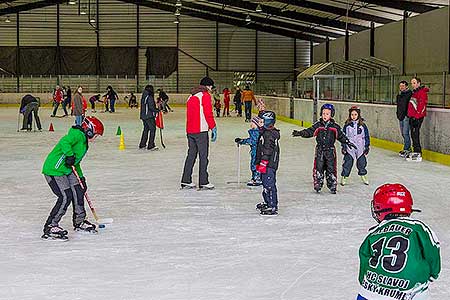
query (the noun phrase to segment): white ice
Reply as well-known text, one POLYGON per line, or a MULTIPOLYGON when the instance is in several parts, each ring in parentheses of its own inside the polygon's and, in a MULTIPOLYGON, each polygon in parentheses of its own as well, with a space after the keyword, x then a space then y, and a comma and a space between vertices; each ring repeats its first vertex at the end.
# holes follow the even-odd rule
MULTIPOLYGON (((236 180, 236 166, 237 148, 234 144, 234 137, 246 137, 249 124, 238 118, 218 118, 218 141, 210 146, 209 180, 217 187, 211 191, 179 190, 179 184, 187 147, 184 129, 185 113, 183 108, 175 108, 176 112, 165 115, 164 137, 167 149, 156 152, 144 152, 137 149, 142 127, 137 111, 120 108, 116 114, 96 113, 106 126, 105 135, 94 142, 82 164, 87 180, 90 197, 94 200, 99 217, 113 217, 115 222, 95 235, 82 235, 69 231, 70 242, 46 241, 40 239, 43 224, 55 202, 55 198, 41 174, 43 161, 58 139, 66 133, 73 119, 49 118, 50 109, 40 110, 44 132, 17 132, 17 108, 1 108, 0 113, 0 269, 0 299, 133 299, 228 299, 293 299, 336 300, 354 299, 358 291, 358 248, 369 228, 375 224, 370 213, 371 194, 378 185, 388 182, 401 182, 411 189, 417 207, 424 211, 416 216, 430 225, 441 240, 442 268, 441 278, 431 285, 431 294, 435 300, 450 299, 449 256, 450 229, 448 188, 450 184, 449 167, 425 161, 421 163, 406 162, 393 152, 371 148, 368 167, 370 186, 363 185, 353 169, 348 187, 339 187, 338 195, 331 195, 325 188, 322 194, 313 193, 312 185, 313 139, 292 138, 290 134, 295 125, 278 122, 277 127, 281 129, 281 161, 277 179, 280 215, 276 216, 259 216, 254 205, 261 201, 260 190, 225 183, 236 180), (125 135, 126 151, 118 151, 119 139, 115 134, 119 124, 125 135), (54 124, 55 132, 47 132, 50 121, 54 124)), ((248 147, 241 149, 241 182, 250 178, 248 147)), ((60 225, 71 230, 71 206, 60 225)))

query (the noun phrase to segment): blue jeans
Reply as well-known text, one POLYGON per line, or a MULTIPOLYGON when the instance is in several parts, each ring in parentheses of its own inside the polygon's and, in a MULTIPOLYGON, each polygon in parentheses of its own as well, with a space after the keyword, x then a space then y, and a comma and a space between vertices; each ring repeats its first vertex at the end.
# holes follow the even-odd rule
POLYGON ((81 126, 83 120, 83 116, 81 115, 77 116, 75 116, 75 124, 81 126))
POLYGON ((276 170, 272 168, 268 167, 267 168, 267 172, 265 173, 261 173, 261 178, 263 186, 263 190, 262 194, 264 201, 269 207, 273 208, 277 208, 278 206, 277 192, 276 181, 276 170))
POLYGON ((401 133, 404 141, 404 145, 403 150, 407 150, 410 151, 411 146, 410 129, 409 118, 405 116, 404 120, 400 121, 399 122, 401 133))

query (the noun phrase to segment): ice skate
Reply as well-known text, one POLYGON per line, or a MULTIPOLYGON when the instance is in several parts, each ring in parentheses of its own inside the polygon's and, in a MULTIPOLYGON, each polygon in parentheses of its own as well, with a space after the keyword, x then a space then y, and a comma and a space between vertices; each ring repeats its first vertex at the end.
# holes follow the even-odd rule
POLYGON ((268 204, 263 202, 262 203, 258 203, 256 206, 256 209, 261 211, 268 208, 268 204))
POLYGON ((399 156, 403 158, 405 158, 410 154, 408 153, 412 153, 408 150, 403 150, 399 152, 399 156))
POLYGON ((361 178, 362 182, 366 185, 369 185, 369 183, 368 179, 366 175, 362 175, 361 178))
POLYGON ((191 189, 196 188, 196 187, 195 183, 187 183, 181 182, 181 189, 191 189))
POLYGON ((348 177, 344 176, 342 176, 341 181, 341 185, 344 186, 347 184, 348 177))
POLYGON ((96 225, 86 220, 85 219, 82 223, 74 227, 74 230, 78 232, 91 233, 98 233, 97 228, 96 230, 96 225))
POLYGON ((155 146, 155 147, 147 149, 149 151, 158 151, 159 149, 159 148, 155 146))
POLYGON ((199 190, 211 190, 215 188, 215 186, 213 184, 209 183, 208 184, 202 185, 199 186, 199 190))
POLYGON ((258 180, 253 179, 251 180, 247 183, 247 186, 253 187, 262 185, 262 182, 258 180))
POLYGON ((337 192, 337 190, 335 189, 330 189, 330 193, 332 194, 336 194, 337 192))
POLYGON ((405 157, 406 161, 411 161, 420 162, 422 161, 422 157, 421 153, 413 152, 412 152, 408 154, 409 155, 405 157))
POLYGON ((278 214, 277 209, 276 207, 267 207, 263 209, 261 209, 261 213, 259 214, 264 215, 276 215, 278 214))
POLYGON ((50 226, 52 227, 47 227, 47 228, 44 232, 44 233, 41 237, 42 239, 49 240, 61 240, 65 241, 68 240, 67 234, 68 234, 67 230, 65 230, 62 228, 58 226, 50 226))

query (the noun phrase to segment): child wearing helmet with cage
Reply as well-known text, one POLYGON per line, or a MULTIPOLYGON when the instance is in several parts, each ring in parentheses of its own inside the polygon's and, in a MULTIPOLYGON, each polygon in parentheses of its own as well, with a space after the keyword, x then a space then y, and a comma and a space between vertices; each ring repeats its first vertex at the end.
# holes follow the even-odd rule
POLYGON ((270 111, 266 111, 259 117, 262 119, 263 127, 259 135, 256 153, 256 158, 255 162, 256 166, 256 171, 260 173, 263 187, 262 195, 264 199, 262 203, 257 204, 256 208, 260 210, 261 214, 266 215, 276 215, 278 212, 278 202, 276 182, 276 173, 278 168, 280 151, 279 144, 280 134, 279 130, 274 127, 276 120, 276 116, 274 112, 270 111))
POLYGON ((102 122, 95 117, 86 117, 81 125, 77 125, 73 126, 69 129, 68 134, 61 138, 47 157, 44 163, 42 172, 46 180, 52 191, 58 198, 44 225, 42 239, 56 239, 67 240, 67 230, 62 229, 59 225, 60 220, 64 215, 71 202, 73 206, 73 222, 74 230, 79 231, 96 232, 96 226, 86 220, 86 213, 84 207, 84 195, 87 189, 86 180, 81 170, 80 163, 88 149, 88 143, 92 142, 99 135, 103 135, 104 129, 102 122), (73 171, 73 167, 80 178, 82 186, 73 171))
POLYGON ((360 247, 359 252, 360 263, 359 274, 360 291, 356 300, 390 300, 394 299, 409 300, 423 300, 428 299, 428 292, 429 284, 438 278, 441 269, 440 244, 435 234, 426 224, 421 221, 410 218, 411 213, 418 210, 413 210, 413 199, 409 190, 403 184, 384 184, 375 190, 371 204, 372 216, 379 224, 372 228, 360 247))
POLYGON ((305 138, 316 137, 316 145, 313 174, 314 186, 314 190, 318 193, 320 192, 323 186, 325 176, 327 182, 327 186, 332 194, 336 194, 337 188, 337 159, 335 147, 335 142, 337 140, 351 149, 356 147, 347 137, 342 131, 340 126, 334 121, 335 109, 332 104, 323 104, 320 111, 321 118, 309 128, 300 131, 295 130, 291 133, 295 137, 299 136, 305 138))
POLYGON ((341 177, 341 184, 342 186, 346 185, 354 162, 356 162, 356 166, 358 170, 358 174, 364 184, 368 185, 369 183, 367 176, 367 161, 366 157, 369 153, 370 141, 370 137, 368 129, 361 116, 361 112, 359 106, 352 106, 349 110, 349 115, 343 128, 343 132, 356 147, 355 149, 349 149, 346 145, 342 145, 342 154, 344 154, 341 177))

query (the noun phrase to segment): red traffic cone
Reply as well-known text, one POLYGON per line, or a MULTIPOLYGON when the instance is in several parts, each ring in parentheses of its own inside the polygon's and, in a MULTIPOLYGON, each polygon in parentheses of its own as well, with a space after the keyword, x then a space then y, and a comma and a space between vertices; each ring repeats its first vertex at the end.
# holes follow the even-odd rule
POLYGON ((54 132, 54 128, 52 123, 51 122, 49 129, 50 132, 54 132))

